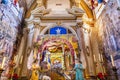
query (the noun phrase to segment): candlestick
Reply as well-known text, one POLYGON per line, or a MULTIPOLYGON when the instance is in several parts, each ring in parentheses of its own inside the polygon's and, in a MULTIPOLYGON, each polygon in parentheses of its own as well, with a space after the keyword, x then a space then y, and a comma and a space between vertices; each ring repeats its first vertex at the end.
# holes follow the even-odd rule
POLYGON ((110 55, 111 60, 112 64, 112 66, 115 66, 114 60, 112 55, 110 55))

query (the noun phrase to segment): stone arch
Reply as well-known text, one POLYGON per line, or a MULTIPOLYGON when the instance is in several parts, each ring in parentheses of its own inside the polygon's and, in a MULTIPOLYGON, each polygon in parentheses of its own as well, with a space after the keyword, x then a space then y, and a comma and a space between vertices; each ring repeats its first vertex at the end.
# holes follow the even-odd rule
POLYGON ((75 60, 75 51, 72 45, 68 40, 61 38, 51 38, 47 40, 42 43, 42 45, 40 45, 39 50, 40 53, 44 53, 43 52, 49 42, 54 41, 58 41, 66 44, 66 46, 67 44, 69 48, 72 56, 73 63, 76 63, 74 62, 75 60))
MULTIPOLYGON (((75 30, 68 25, 64 24, 61 24, 63 25, 59 25, 62 27, 70 30, 76 37, 78 40, 77 32, 76 34, 75 30)), ((47 30, 53 27, 58 26, 57 24, 51 24, 49 25, 43 29, 40 33, 40 35, 44 35, 47 30)))

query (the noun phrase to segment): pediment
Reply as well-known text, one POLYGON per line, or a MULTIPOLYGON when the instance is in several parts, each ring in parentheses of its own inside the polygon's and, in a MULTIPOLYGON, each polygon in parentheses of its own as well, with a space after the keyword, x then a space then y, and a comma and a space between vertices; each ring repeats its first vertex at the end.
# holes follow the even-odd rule
POLYGON ((33 14, 41 12, 43 10, 45 10, 45 7, 43 6, 39 7, 36 7, 33 11, 32 9, 31 14, 33 14))
POLYGON ((75 6, 71 6, 73 7, 71 9, 67 9, 68 13, 72 14, 76 16, 82 16, 85 12, 81 9, 75 6))
POLYGON ((84 13, 85 12, 81 9, 75 6, 71 6, 73 7, 71 9, 61 10, 63 11, 59 10, 61 11, 57 10, 47 9, 43 6, 39 6, 35 8, 35 9, 31 11, 31 15, 35 16, 33 17, 38 17, 42 19, 76 19, 76 17, 82 17, 84 13))
POLYGON ((42 16, 46 14, 50 14, 48 13, 52 10, 50 9, 45 9, 45 7, 43 6, 39 7, 37 7, 33 10, 31 12, 32 15, 37 16, 42 16))

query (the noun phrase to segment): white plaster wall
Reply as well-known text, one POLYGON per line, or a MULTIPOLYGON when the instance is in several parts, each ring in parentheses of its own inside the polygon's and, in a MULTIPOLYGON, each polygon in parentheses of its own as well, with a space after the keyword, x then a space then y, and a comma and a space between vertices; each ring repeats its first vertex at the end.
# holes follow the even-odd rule
POLYGON ((68 0, 48 0, 47 2, 47 6, 48 10, 49 8, 55 11, 63 11, 67 8, 70 8, 70 1, 68 0), (57 5, 57 4, 61 4, 62 5, 57 5))

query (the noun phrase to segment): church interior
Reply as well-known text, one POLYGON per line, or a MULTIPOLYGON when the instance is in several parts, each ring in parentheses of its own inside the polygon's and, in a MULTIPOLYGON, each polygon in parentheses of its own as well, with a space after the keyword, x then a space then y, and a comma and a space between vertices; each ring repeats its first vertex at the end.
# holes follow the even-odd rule
POLYGON ((120 0, 0 0, 0 80, 120 80, 120 0))

